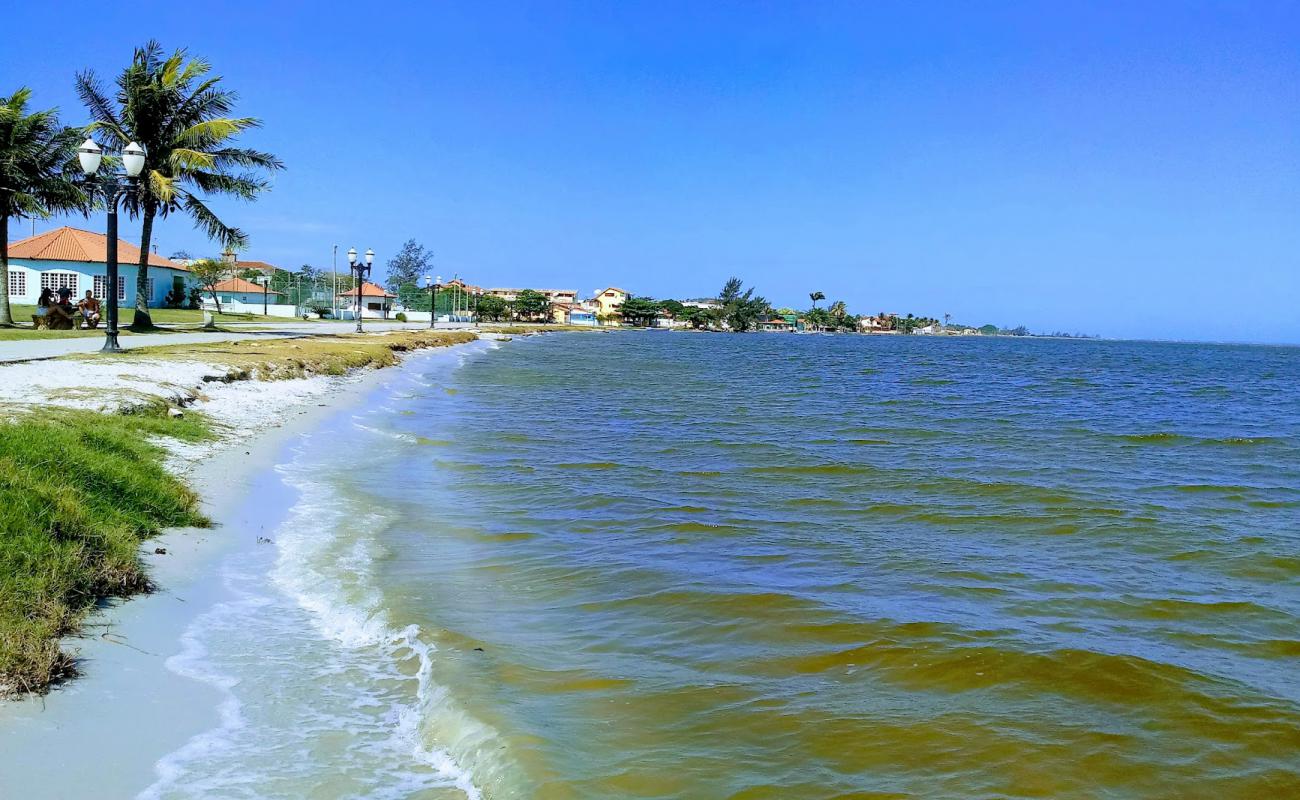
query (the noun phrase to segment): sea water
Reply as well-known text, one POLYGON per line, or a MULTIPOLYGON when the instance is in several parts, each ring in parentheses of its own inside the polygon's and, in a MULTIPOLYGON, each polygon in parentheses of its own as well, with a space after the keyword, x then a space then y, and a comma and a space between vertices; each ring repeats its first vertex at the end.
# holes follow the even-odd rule
POLYGON ((221 723, 160 760, 147 797, 495 798, 1280 797, 1300 794, 1300 356, 1295 348, 965 337, 819 337, 622 332, 531 337, 410 359, 365 401, 304 438, 278 473, 295 498, 266 546, 244 550, 221 565, 230 598, 197 618, 168 666, 222 691, 221 723))

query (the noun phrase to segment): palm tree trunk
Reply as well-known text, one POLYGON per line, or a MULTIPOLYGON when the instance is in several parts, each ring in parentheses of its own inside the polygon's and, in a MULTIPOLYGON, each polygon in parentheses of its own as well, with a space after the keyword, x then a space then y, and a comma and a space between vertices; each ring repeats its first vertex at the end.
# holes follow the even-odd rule
POLYGON ((6 218, 0 224, 0 327, 14 327, 10 303, 9 293, 8 234, 8 219, 6 218))
POLYGON ((152 228, 156 207, 153 203, 146 202, 142 211, 142 223, 139 260, 136 285, 135 311, 131 329, 136 330, 148 330, 154 327, 148 308, 148 266, 152 228))

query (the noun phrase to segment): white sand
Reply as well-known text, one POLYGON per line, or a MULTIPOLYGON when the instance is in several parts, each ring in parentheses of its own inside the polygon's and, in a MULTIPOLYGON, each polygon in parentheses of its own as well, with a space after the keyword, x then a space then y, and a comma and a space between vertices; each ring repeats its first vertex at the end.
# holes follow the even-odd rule
POLYGON ((288 501, 272 466, 285 458, 286 448, 325 417, 358 401, 382 379, 383 371, 366 371, 354 376, 265 382, 202 383, 203 374, 224 374, 222 365, 163 362, 131 363, 129 376, 111 362, 44 362, 0 365, 0 403, 43 403, 92 408, 103 405, 102 400, 67 389, 92 386, 113 390, 124 389, 167 398, 188 396, 190 387, 201 389, 204 397, 190 406, 228 424, 219 442, 200 445, 169 444, 169 467, 187 476, 216 527, 210 530, 176 529, 146 543, 143 550, 159 593, 111 603, 88 619, 83 636, 63 644, 78 653, 82 675, 45 695, 0 704, 0 798, 128 798, 153 782, 155 759, 218 723, 219 701, 216 690, 167 670, 165 660, 178 651, 184 631, 195 616, 221 598, 225 590, 214 566, 236 548, 258 547, 258 537, 273 529, 288 501))

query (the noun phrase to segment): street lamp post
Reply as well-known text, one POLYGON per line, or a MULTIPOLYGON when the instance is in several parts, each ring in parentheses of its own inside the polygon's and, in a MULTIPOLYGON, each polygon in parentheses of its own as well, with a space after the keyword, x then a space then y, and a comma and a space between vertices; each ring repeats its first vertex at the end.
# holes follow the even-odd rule
POLYGON ((430 329, 434 329, 436 321, 436 309, 437 291, 441 280, 441 276, 433 277, 425 274, 426 285, 429 287, 431 295, 431 310, 430 329))
POLYGON ((263 285, 263 296, 264 300, 263 305, 263 315, 264 317, 268 315, 268 289, 270 278, 265 274, 259 274, 257 281, 263 285))
POLYGON ((107 323, 104 344, 100 352, 118 352, 122 350, 118 340, 118 258, 117 253, 118 237, 117 210, 120 199, 129 192, 136 191, 139 176, 144 168, 146 156, 145 150, 135 142, 131 142, 122 152, 122 164, 125 175, 112 174, 98 175, 103 156, 102 148, 89 136, 78 149, 78 160, 86 178, 88 192, 93 196, 96 190, 103 194, 107 211, 106 236, 106 279, 107 323))
POLYGON ((362 322, 362 295, 364 281, 370 272, 374 257, 374 251, 369 249, 365 252, 363 261, 358 261, 356 248, 350 248, 347 253, 350 269, 356 279, 356 333, 363 333, 362 322))

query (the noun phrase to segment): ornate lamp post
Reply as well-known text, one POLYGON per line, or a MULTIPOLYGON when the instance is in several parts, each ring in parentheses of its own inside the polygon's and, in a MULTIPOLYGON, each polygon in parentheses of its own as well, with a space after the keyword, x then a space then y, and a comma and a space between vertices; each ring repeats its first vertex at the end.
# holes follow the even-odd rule
POLYGON ((434 329, 436 321, 436 309, 437 291, 441 280, 441 276, 433 277, 429 275, 425 275, 426 286, 429 287, 431 295, 431 310, 430 329, 434 329))
POLYGON ((370 272, 374 257, 374 251, 368 248, 364 255, 364 261, 358 261, 356 248, 350 248, 347 253, 350 269, 356 280, 357 313, 356 320, 356 333, 363 333, 362 322, 362 295, 363 285, 370 272))
POLYGON ((118 260, 117 253, 118 237, 117 212, 119 200, 126 194, 136 190, 138 179, 145 165, 146 154, 144 149, 133 141, 123 150, 121 158, 124 174, 98 174, 103 158, 102 148, 89 136, 78 149, 78 159, 86 178, 86 189, 93 198, 96 191, 103 195, 107 209, 106 276, 107 325, 105 332, 106 340, 100 352, 120 352, 118 324, 118 260))

